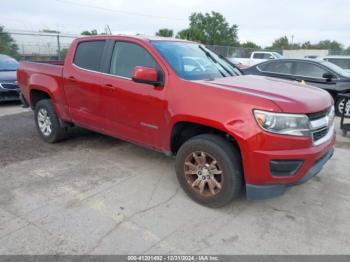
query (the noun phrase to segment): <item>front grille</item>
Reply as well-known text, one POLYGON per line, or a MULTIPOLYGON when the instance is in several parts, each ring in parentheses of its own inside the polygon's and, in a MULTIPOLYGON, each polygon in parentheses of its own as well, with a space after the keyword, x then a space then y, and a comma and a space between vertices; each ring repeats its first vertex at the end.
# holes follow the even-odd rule
POLYGON ((19 92, 15 90, 11 90, 4 92, 0 92, 0 100, 4 99, 19 98, 19 92))
POLYGON ((324 117, 328 114, 329 110, 329 109, 325 110, 320 112, 312 113, 307 114, 308 118, 309 116, 310 121, 316 120, 324 117))
POLYGON ((312 133, 314 143, 316 141, 317 141, 327 135, 328 131, 328 127, 323 127, 325 128, 322 128, 318 130, 317 130, 312 133))
POLYGON ((12 90, 20 88, 18 86, 18 85, 11 83, 2 83, 1 85, 4 89, 8 89, 12 90))

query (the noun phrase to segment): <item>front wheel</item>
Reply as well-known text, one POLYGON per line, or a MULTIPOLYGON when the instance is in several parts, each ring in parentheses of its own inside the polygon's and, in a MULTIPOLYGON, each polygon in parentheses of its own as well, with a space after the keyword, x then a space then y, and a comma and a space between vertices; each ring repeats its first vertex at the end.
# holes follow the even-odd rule
POLYGON ((61 140, 65 137, 66 132, 65 128, 61 126, 53 105, 50 99, 44 99, 36 103, 35 110, 35 121, 37 129, 40 135, 43 140, 49 143, 53 143, 57 142, 61 140))
POLYGON ((178 180, 184 190, 191 199, 203 205, 210 207, 222 207, 230 202, 241 194, 243 186, 243 178, 240 154, 236 147, 223 138, 215 135, 206 134, 194 137, 183 144, 177 154, 176 161, 176 172, 178 180))
POLYGON ((338 116, 342 116, 344 110, 345 108, 345 116, 350 116, 350 100, 347 100, 346 106, 345 103, 345 99, 343 98, 339 98, 336 103, 336 113, 338 116))

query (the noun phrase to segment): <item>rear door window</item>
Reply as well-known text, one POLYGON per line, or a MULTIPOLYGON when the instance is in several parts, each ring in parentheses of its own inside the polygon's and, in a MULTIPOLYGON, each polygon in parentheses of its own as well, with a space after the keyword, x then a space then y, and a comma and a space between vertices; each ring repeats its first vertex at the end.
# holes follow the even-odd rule
POLYGON ((263 64, 258 66, 259 69, 264 72, 268 72, 280 74, 292 74, 292 72, 293 62, 289 61, 283 61, 285 62, 279 61, 275 61, 277 62, 271 62, 263 64))
POLYGON ((105 45, 105 41, 87 41, 85 42, 80 42, 77 47, 76 50, 73 63, 78 66, 85 69, 96 71, 101 71, 101 62, 104 49, 105 45))

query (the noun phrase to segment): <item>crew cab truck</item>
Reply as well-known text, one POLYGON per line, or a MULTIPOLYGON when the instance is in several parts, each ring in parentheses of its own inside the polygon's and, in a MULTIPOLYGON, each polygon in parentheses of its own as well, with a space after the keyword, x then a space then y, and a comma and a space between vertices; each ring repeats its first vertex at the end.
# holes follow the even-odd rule
POLYGON ((335 140, 333 100, 327 92, 317 88, 301 86, 297 83, 258 76, 244 76, 226 60, 197 43, 174 39, 137 36, 94 36, 77 39, 71 44, 64 65, 27 62, 21 62, 17 71, 19 85, 22 92, 22 100, 32 108, 37 129, 42 139, 50 143, 58 142, 64 138, 68 128, 73 125, 79 126, 141 145, 176 157, 176 175, 185 192, 198 203, 211 207, 219 207, 225 205, 245 191, 249 199, 264 199, 280 195, 289 187, 306 181, 318 173, 333 153, 333 145, 335 140), (202 62, 194 67, 193 60, 202 62))
POLYGON ((268 60, 278 59, 283 58, 283 56, 276 52, 264 51, 255 51, 253 52, 252 52, 249 58, 235 58, 236 61, 247 67, 255 65, 268 60))

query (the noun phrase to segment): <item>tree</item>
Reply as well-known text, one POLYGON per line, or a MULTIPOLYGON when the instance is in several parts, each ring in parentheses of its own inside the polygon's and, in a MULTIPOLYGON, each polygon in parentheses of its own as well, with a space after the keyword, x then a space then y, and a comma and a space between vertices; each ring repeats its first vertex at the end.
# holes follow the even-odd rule
POLYGON ((161 28, 163 29, 159 29, 157 33, 156 31, 156 36, 167 37, 173 37, 173 30, 171 29, 165 28, 161 28))
POLYGON ((282 36, 284 37, 281 37, 277 39, 273 42, 272 46, 266 49, 275 50, 288 49, 289 47, 289 41, 287 36, 282 36))
POLYGON ((324 40, 322 41, 321 41, 315 46, 319 47, 316 49, 326 49, 335 51, 339 51, 343 50, 343 45, 340 43, 336 41, 324 40))
POLYGON ((60 50, 60 56, 61 60, 64 60, 67 54, 68 50, 68 48, 64 48, 60 50))
POLYGON ((190 23, 189 28, 183 30, 177 33, 177 37, 183 39, 191 40, 201 42, 202 44, 213 45, 238 45, 238 38, 237 34, 238 30, 238 26, 234 24, 231 27, 222 14, 213 11, 210 13, 194 13, 189 17, 190 23))
POLYGON ((98 33, 96 29, 94 29, 90 31, 86 30, 82 32, 81 31, 81 35, 98 35, 98 33))
POLYGON ((15 58, 18 59, 20 58, 20 54, 18 52, 18 47, 14 40, 9 33, 5 32, 3 26, 0 26, 0 52, 1 54, 5 54, 15 58))
POLYGON ((303 49, 312 49, 313 47, 313 46, 310 41, 307 41, 305 42, 301 45, 302 50, 303 49))
POLYGON ((249 41, 246 42, 241 44, 240 43, 240 47, 244 48, 255 49, 261 49, 261 47, 253 42, 249 41))

